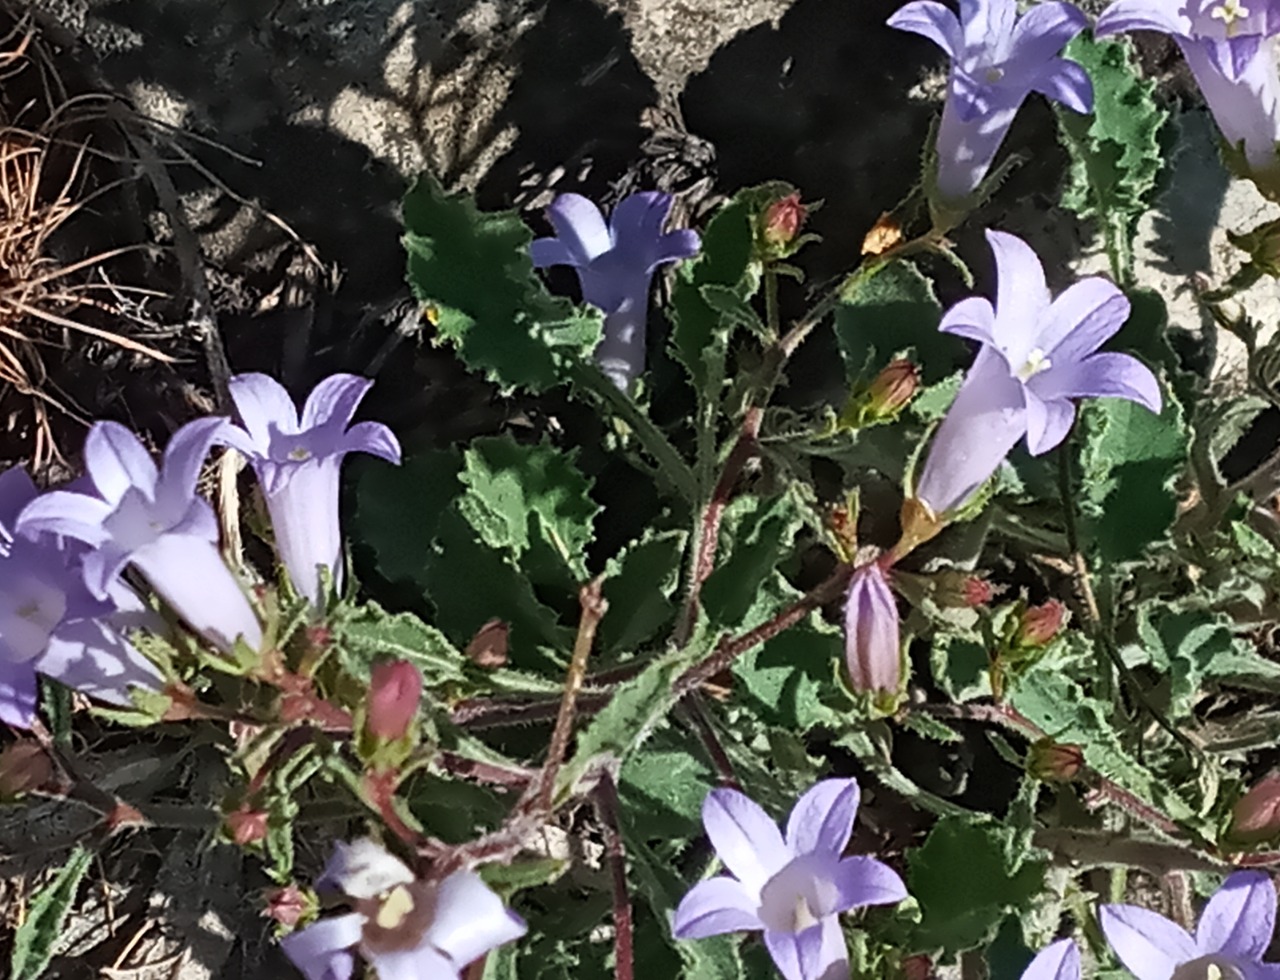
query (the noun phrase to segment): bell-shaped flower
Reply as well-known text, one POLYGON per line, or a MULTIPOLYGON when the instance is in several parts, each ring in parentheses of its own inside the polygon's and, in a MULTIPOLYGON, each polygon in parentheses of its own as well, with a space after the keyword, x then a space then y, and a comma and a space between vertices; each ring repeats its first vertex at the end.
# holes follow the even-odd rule
POLYGON ((1063 939, 1050 944, 1040 951, 1028 966, 1021 976, 1021 980, 1081 980, 1081 960, 1079 950, 1075 942, 1070 939, 1063 939))
POLYGON ((1260 962, 1272 941, 1275 924, 1277 895, 1271 876, 1261 871, 1241 871, 1231 874, 1203 909, 1194 937, 1181 926, 1159 914, 1137 906, 1121 904, 1103 905, 1098 912, 1103 934, 1123 965, 1139 980, 1275 980, 1280 977, 1280 966, 1260 962))
POLYGON ((1280 160, 1277 156, 1277 143, 1280 139, 1280 81, 1272 38, 1280 33, 1280 5, 1273 0, 1116 0, 1101 13, 1094 32, 1098 37, 1134 30, 1147 30, 1165 33, 1176 40, 1226 142, 1242 157, 1245 171, 1274 197, 1280 190, 1280 160))
POLYGON ((607 224, 598 207, 584 196, 570 193, 559 195, 548 208, 547 215, 557 237, 536 239, 530 247, 533 264, 539 268, 568 264, 577 270, 584 301, 605 313, 603 336, 594 356, 601 369, 624 392, 644 369, 648 304, 652 275, 660 265, 696 255, 700 247, 699 235, 691 230, 662 231, 672 205, 672 196, 658 192, 643 192, 630 195, 615 206, 607 224))
POLYGON ((119 574, 130 564, 144 577, 159 596, 198 633, 223 650, 232 649, 238 637, 255 650, 262 644, 261 626, 238 580, 224 562, 216 545, 220 529, 211 506, 196 493, 196 483, 214 433, 224 420, 204 417, 182 427, 171 437, 159 470, 136 435, 116 422, 97 422, 90 430, 84 448, 85 465, 94 493, 59 491, 44 494, 25 507, 17 523, 20 534, 52 533, 83 542, 91 547, 82 557, 85 584, 94 596, 104 599, 119 587, 119 574))
POLYGON ((902 664, 899 615, 895 598, 889 587, 884 569, 879 562, 872 562, 858 568, 851 579, 845 606, 845 653, 850 680, 854 690, 864 693, 896 695, 900 689, 902 681, 902 664))
POLYGON ((982 345, 948 412, 935 433, 914 495, 939 517, 963 504, 996 470, 1009 451, 1023 436, 1032 455, 1041 455, 1063 442, 1076 416, 1075 398, 1115 396, 1128 399, 1158 413, 1163 402, 1156 378, 1147 367, 1131 355, 1096 351, 1119 330, 1129 316, 1130 302, 1111 281, 1095 276, 1076 283, 1051 301, 1040 261, 1028 244, 1010 234, 988 230, 987 237, 996 259, 997 296, 994 308, 986 298, 972 297, 955 304, 943 317, 940 330, 978 341, 982 345))
POLYGON ((242 424, 225 423, 215 434, 215 440, 231 446, 247 456, 261 485, 273 527, 277 552, 297 592, 318 606, 321 598, 321 567, 326 568, 337 586, 342 582, 342 540, 339 513, 340 466, 348 452, 367 452, 398 464, 402 456, 398 442, 387 426, 374 422, 349 423, 373 381, 352 374, 335 374, 320 382, 309 395, 300 416, 292 398, 278 382, 265 374, 251 373, 232 377, 229 388, 242 424))
POLYGON ((842 857, 850 838, 860 798, 858 783, 852 779, 822 780, 802 796, 790 814, 784 835, 763 809, 745 795, 733 789, 715 789, 706 798, 701 811, 705 830, 728 874, 702 881, 687 893, 674 914, 673 931, 676 939, 694 939, 732 932, 762 930, 765 945, 785 980, 848 980, 848 953, 838 914, 872 904, 895 904, 908 896, 902 880, 891 868, 870 856, 842 857))
POLYGON ((1085 16, 1073 5, 1055 0, 1037 3, 1019 18, 1016 0, 959 0, 959 19, 949 8, 934 0, 916 0, 900 8, 888 21, 889 26, 924 36, 939 46, 951 60, 948 89, 936 141, 936 189, 944 201, 961 201, 975 191, 987 173, 1021 105, 1031 92, 1038 92, 1076 112, 1087 113, 1093 108, 1091 80, 1077 63, 1061 57, 1062 48, 1088 24, 1085 16))
POLYGON ((417 880, 404 864, 368 839, 338 845, 317 886, 335 888, 346 896, 353 911, 321 920, 281 940, 284 953, 308 980, 350 980, 355 970, 355 953, 375 969, 380 980, 457 980, 468 965, 488 952, 525 934, 526 926, 473 871, 457 871, 436 884, 417 880))
MULTIPOLYGON (((39 494, 24 470, 14 467, 0 475, 0 720, 15 727, 30 728, 35 719, 37 706, 37 674, 43 674, 96 699, 119 705, 130 705, 130 686, 156 691, 163 681, 158 670, 124 638, 116 620, 131 610, 121 610, 111 598, 97 600, 87 591, 75 551, 49 534, 30 539, 12 533, 20 511, 39 494)), ((139 602, 123 585, 116 595, 123 601, 139 602)))

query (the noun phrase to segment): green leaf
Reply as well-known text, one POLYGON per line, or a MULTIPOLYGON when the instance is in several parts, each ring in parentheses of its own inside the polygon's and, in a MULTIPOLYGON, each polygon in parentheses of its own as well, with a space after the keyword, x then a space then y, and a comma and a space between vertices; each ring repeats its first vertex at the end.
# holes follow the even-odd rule
MULTIPOLYGON (((804 515, 798 498, 799 488, 793 487, 786 492, 771 498, 748 495, 737 498, 726 508, 720 529, 721 543, 717 568, 706 580, 701 594, 702 608, 709 623, 716 629, 732 629, 756 624, 747 621, 753 609, 759 606, 759 592, 766 582, 771 581, 778 565, 791 555, 794 536, 803 523, 804 515)), ((756 622, 767 618, 772 613, 765 610, 756 622)))
POLYGON ((908 853, 908 889, 919 903, 922 915, 915 938, 918 949, 939 949, 945 957, 982 945, 993 937, 1004 918, 1011 913, 1020 913, 1039 891, 1044 881, 1045 865, 1037 860, 1023 860, 1018 868, 1006 852, 1007 831, 993 824, 982 824, 960 817, 941 817, 922 846, 908 853))
MULTIPOLYGON (((816 613, 808 622, 795 626, 735 660, 732 670, 739 683, 734 686, 734 701, 749 704, 754 715, 763 723, 796 733, 803 733, 819 724, 838 725, 842 718, 820 699, 832 689, 834 674, 843 657, 844 648, 843 635, 838 628, 826 625, 816 613)), ((771 591, 797 598, 801 594, 786 586, 779 579, 771 591)))
POLYGON ((344 668, 356 678, 368 678, 373 660, 384 657, 406 660, 419 668, 428 687, 449 682, 462 682, 465 678, 466 658, 440 631, 424 623, 411 613, 389 614, 370 601, 356 615, 338 623, 335 628, 336 647, 344 668))
POLYGON ((930 282, 908 261, 898 260, 886 263, 858 282, 853 291, 845 296, 835 312, 834 329, 850 386, 869 381, 900 352, 912 350, 921 369, 921 381, 930 386, 945 378, 968 360, 966 348, 961 338, 939 332, 941 309, 930 282))
POLYGON ((704 761, 682 747, 669 729, 658 734, 643 752, 633 753, 622 765, 618 787, 623 804, 634 813, 644 814, 636 830, 649 839, 689 838, 700 833, 700 810, 707 793, 716 785, 716 775, 704 761))
POLYGON ((608 611, 600 626, 601 647, 604 652, 615 655, 632 652, 655 636, 674 617, 675 607, 671 598, 678 581, 680 561, 688 535, 683 530, 670 530, 646 534, 639 542, 634 542, 608 564, 603 594, 608 603, 608 611))
POLYGON ((689 942, 679 942, 676 947, 684 964, 684 976, 701 980, 742 980, 745 975, 739 949, 742 940, 736 935, 720 935, 689 942))
POLYGON ((1082 510, 1090 519, 1087 531, 1090 545, 1104 562, 1113 563, 1138 559, 1148 545, 1163 537, 1176 515, 1177 498, 1172 485, 1188 459, 1190 440, 1180 404, 1166 389, 1163 410, 1159 416, 1129 400, 1112 398, 1094 400, 1081 409, 1085 438, 1081 455, 1082 475, 1080 486, 1082 510))
POLYGON ((421 584, 427 555, 431 552, 442 515, 463 490, 459 477, 462 466, 461 456, 453 450, 431 450, 407 456, 400 467, 380 466, 365 469, 357 483, 353 538, 372 551, 377 571, 388 580, 421 584))
POLYGON ((474 440, 466 451, 464 467, 459 479, 467 490, 457 505, 482 542, 510 556, 529 573, 531 580, 539 584, 555 584, 570 590, 587 577, 586 550, 593 537, 593 520, 600 509, 590 497, 590 485, 567 455, 548 445, 522 445, 507 436, 474 440))
POLYGON ((601 336, 601 315, 550 295, 534 271, 528 252, 533 235, 515 212, 481 213, 466 195, 447 195, 431 175, 422 175, 406 195, 403 204, 408 280, 416 298, 422 302, 440 337, 454 345, 463 361, 505 388, 520 387, 539 392, 569 381, 574 365, 590 357, 601 336))
POLYGON ((14 932, 10 974, 11 980, 37 980, 46 970, 62 938, 66 918, 75 900, 78 889, 92 862, 93 853, 79 844, 51 881, 38 891, 30 902, 26 917, 14 932))
POLYGON ((1169 114, 1153 100, 1154 82, 1144 81, 1129 41, 1123 38, 1098 41, 1083 33, 1069 44, 1063 54, 1083 66, 1093 82, 1095 112, 1087 117, 1054 105, 1064 143, 1072 159, 1070 182, 1060 203, 1083 218, 1098 218, 1116 279, 1127 284, 1133 277, 1132 241, 1138 218, 1145 212, 1163 164, 1158 136, 1169 114))

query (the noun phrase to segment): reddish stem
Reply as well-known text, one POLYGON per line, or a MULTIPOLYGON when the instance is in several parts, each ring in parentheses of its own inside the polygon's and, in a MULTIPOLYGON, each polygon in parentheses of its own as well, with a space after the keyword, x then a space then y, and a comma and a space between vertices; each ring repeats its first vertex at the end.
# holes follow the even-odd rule
POLYGON ((632 907, 627 886, 625 853, 619 827, 619 800, 612 774, 606 771, 601 773, 595 792, 596 812, 601 824, 604 845, 610 868, 613 896, 614 947, 615 956, 615 980, 634 980, 634 937, 632 907))

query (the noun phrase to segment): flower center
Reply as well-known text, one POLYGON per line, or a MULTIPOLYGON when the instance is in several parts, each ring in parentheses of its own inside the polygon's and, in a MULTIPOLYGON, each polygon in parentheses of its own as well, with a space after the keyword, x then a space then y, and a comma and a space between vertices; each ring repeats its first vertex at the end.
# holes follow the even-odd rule
POLYGON ((1224 0, 1224 2, 1210 9, 1210 18, 1222 21, 1228 38, 1233 37, 1240 29, 1240 22, 1250 17, 1250 10, 1239 0, 1224 0))
POLYGON ((410 950, 418 947, 436 915, 436 889, 418 880, 407 884, 398 884, 375 898, 357 900, 354 904, 357 910, 366 916, 361 945, 366 956, 410 950))
POLYGON ((0 637, 16 662, 27 662, 44 652, 53 631, 61 622, 67 611, 67 598, 63 591, 38 578, 30 578, 18 586, 17 594, 12 593, 7 597, 0 597, 0 605, 6 605, 5 598, 13 603, 7 615, 0 611, 0 637))
POLYGON ((760 893, 759 918, 769 930, 796 934, 816 925, 838 905, 837 890, 825 873, 821 862, 813 860, 811 856, 803 856, 792 861, 765 883, 760 893))
POLYGON ((1014 373, 1018 380, 1025 384, 1033 377, 1052 368, 1052 361, 1041 348, 1034 348, 1029 352, 1026 362, 1014 373))
POLYGON ((1173 975, 1172 980, 1243 980, 1243 974, 1232 962, 1220 956, 1210 955, 1179 965, 1173 975))
POLYGON ((415 906, 413 897, 409 890, 403 885, 398 885, 387 894, 380 904, 374 920, 380 929, 393 930, 400 926, 415 906))
POLYGON ((1003 80, 1005 73, 1003 69, 999 67, 992 66, 985 69, 985 81, 989 84, 993 85, 998 83, 1003 80))
POLYGON ((288 452, 288 460, 296 462, 304 462, 311 458, 311 452, 303 446, 296 446, 288 452))

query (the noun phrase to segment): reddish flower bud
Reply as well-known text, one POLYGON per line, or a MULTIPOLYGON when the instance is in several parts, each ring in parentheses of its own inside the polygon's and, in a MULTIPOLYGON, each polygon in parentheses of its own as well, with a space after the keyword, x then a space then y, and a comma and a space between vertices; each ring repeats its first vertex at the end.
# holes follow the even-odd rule
POLYGON ((395 741, 406 737, 416 720, 423 687, 422 678, 417 668, 406 660, 396 660, 379 663, 373 669, 367 705, 366 730, 373 737, 387 741, 395 741))
POLYGON ((249 809, 246 804, 223 817, 227 833, 233 842, 242 847, 264 839, 268 831, 268 816, 266 812, 249 809))
POLYGON ((307 909, 307 900, 299 888, 295 884, 286 887, 268 890, 264 895, 265 901, 262 915, 290 928, 295 927, 307 909))
POLYGON ((927 955, 917 954, 903 959, 901 963, 901 972, 903 980, 933 980, 935 975, 932 961, 927 955))
POLYGON ((765 243, 776 249, 782 249, 795 241, 807 216, 808 210, 801 202, 799 193, 795 192, 773 203, 765 210, 762 225, 762 236, 765 243))
POLYGON ((35 741, 26 740, 16 742, 5 747, 0 753, 0 798, 13 798, 45 785, 53 778, 54 772, 52 761, 43 748, 35 741))
POLYGON ((1016 637, 1016 645, 1026 647, 1041 647, 1046 645, 1062 630, 1066 617, 1066 607, 1057 600, 1050 600, 1040 605, 1028 607, 1022 614, 1016 637))
POLYGON ((972 575, 965 578, 962 586, 964 604, 970 607, 976 607, 986 605, 994 598, 995 590, 991 583, 980 575, 972 575))
POLYGON ((486 669, 499 669, 507 664, 510 626, 500 619, 493 618, 486 622, 470 641, 465 651, 466 656, 479 667, 486 669))
POLYGON ((1228 835, 1231 840, 1244 844, 1258 843, 1280 837, 1280 774, 1272 772, 1263 778, 1238 800, 1233 809, 1228 835))
POLYGON ((920 376, 918 367, 911 361, 904 359, 897 359, 886 365, 868 387, 865 396, 865 410, 875 419, 884 419, 895 415, 910 402, 920 387, 920 376))
POLYGON ((1084 754, 1081 746, 1072 744, 1061 744, 1045 739, 1033 744, 1028 752, 1026 766, 1030 775, 1043 781, 1065 783, 1073 781, 1078 775, 1084 764, 1084 754))

